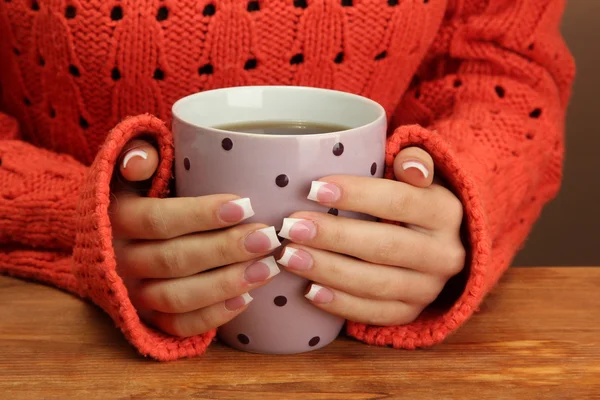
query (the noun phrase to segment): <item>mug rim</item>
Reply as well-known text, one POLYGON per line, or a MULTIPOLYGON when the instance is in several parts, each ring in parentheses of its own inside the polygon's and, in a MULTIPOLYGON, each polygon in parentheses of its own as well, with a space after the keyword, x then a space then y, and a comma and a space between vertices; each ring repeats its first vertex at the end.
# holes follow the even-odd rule
POLYGON ((194 93, 181 98, 173 104, 172 109, 173 120, 193 128, 220 134, 234 136, 262 137, 263 138, 290 138, 311 136, 312 137, 325 137, 329 135, 337 135, 349 133, 358 130, 368 129, 386 121, 386 114, 385 110, 381 104, 367 97, 347 92, 337 90, 305 86, 281 85, 248 85, 246 86, 239 86, 213 89, 194 93), (229 92, 237 90, 249 90, 259 90, 304 91, 333 94, 342 97, 352 98, 354 100, 362 102, 367 106, 373 107, 377 113, 377 117, 370 122, 359 126, 352 127, 348 129, 307 135, 302 133, 298 134, 276 134, 254 133, 226 130, 211 126, 193 123, 181 117, 177 109, 183 107, 188 103, 193 101, 199 97, 220 92, 229 92))

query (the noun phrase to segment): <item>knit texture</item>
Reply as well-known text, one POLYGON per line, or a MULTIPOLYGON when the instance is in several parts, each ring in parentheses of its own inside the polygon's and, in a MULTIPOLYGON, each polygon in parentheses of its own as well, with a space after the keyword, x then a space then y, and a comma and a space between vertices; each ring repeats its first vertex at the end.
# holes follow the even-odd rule
POLYGON ((574 63, 558 31, 565 0, 152 0, 144 2, 129 0, 14 0, 0 2, 0 113, 0 272, 51 284, 94 302, 105 310, 140 353, 164 361, 204 353, 215 332, 183 339, 161 333, 141 323, 116 272, 109 215, 110 184, 120 151, 134 137, 151 136, 157 144, 162 159, 148 196, 166 196, 171 176, 172 148, 170 105, 177 99, 200 90, 239 85, 300 85, 330 88, 363 95, 384 105, 391 127, 386 157, 386 178, 393 179, 392 165, 395 155, 406 146, 419 146, 430 152, 436 163, 436 174, 443 176, 465 207, 464 233, 469 257, 464 271, 449 282, 438 300, 410 325, 383 328, 348 321, 347 334, 370 344, 412 349, 441 342, 469 318, 511 262, 545 204, 558 192, 562 170, 564 118, 574 74, 574 63))

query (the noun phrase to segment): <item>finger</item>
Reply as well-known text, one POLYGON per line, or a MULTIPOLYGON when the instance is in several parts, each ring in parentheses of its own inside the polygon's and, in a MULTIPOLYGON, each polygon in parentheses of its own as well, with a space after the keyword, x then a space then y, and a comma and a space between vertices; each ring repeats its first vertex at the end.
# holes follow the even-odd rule
POLYGON ((165 313, 149 310, 139 310, 140 318, 150 325, 168 334, 180 337, 188 337, 205 333, 217 328, 228 322, 247 309, 248 305, 252 300, 252 297, 247 293, 241 296, 237 296, 224 302, 221 302, 201 309, 179 314, 165 313))
POLYGON ((432 236, 403 227, 384 223, 358 220, 332 216, 328 214, 302 212, 284 220, 279 236, 286 238, 297 244, 347 255, 376 264, 399 266, 439 276, 449 270, 462 269, 464 258, 464 250, 462 246, 449 246, 432 236), (439 270, 442 265, 444 270, 439 270))
POLYGON ((305 296, 311 303, 329 313, 340 316, 348 320, 372 325, 383 326, 394 326, 407 324, 415 320, 418 316, 424 307, 406 304, 400 301, 386 300, 377 300, 360 298, 344 292, 312 283, 308 288, 305 296))
POLYGON ((152 177, 158 165, 159 159, 158 153, 154 146, 143 140, 132 140, 124 148, 119 158, 120 162, 120 173, 125 180, 132 182, 144 181, 152 177))
POLYGON ((234 297, 239 296, 265 284, 281 271, 272 256, 254 262, 233 264, 228 266, 188 277, 175 279, 153 280, 142 281, 131 293, 130 298, 135 307, 139 309, 148 309, 165 313, 184 313, 207 307, 234 297))
POLYGON ((386 220, 401 222, 415 225, 434 230, 443 228, 449 225, 459 225, 462 219, 462 205, 456 197, 446 189, 437 185, 426 188, 418 188, 406 183, 384 179, 340 175, 326 177, 312 183, 308 199, 318 202, 328 207, 367 214, 386 220))
POLYGON ((397 300, 416 305, 427 305, 435 300, 444 286, 445 278, 426 274, 417 271, 404 268, 374 264, 336 253, 295 245, 289 245, 284 250, 280 258, 277 262, 285 267, 290 272, 322 285, 339 290, 357 297, 376 300, 397 300))
POLYGON ((417 187, 424 188, 432 184, 434 176, 434 163, 432 157, 423 149, 416 147, 411 147, 401 150, 394 160, 394 173, 397 180, 417 187))
POLYGON ((129 278, 146 279, 176 278, 189 276, 221 266, 250 260, 267 254, 280 245, 274 227, 267 227, 261 224, 244 224, 228 229, 183 236, 169 240, 147 241, 134 241, 115 246, 115 251, 118 271, 121 276, 129 278))
POLYGON ((191 233, 218 229, 236 224, 254 215, 251 203, 248 198, 241 199, 236 196, 226 194, 197 197, 168 198, 162 199, 139 197, 128 194, 118 194, 110 206, 111 220, 114 238, 127 239, 168 239, 191 233))

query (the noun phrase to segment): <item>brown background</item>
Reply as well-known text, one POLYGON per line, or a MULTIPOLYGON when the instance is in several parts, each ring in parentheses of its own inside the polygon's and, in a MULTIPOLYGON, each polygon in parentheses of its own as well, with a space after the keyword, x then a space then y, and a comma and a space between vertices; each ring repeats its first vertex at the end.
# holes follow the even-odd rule
POLYGON ((577 66, 577 76, 567 118, 567 145, 564 180, 561 192, 557 198, 545 208, 541 218, 536 225, 523 251, 517 257, 513 265, 525 266, 544 265, 600 265, 600 243, 598 231, 600 224, 600 159, 597 155, 600 150, 600 136, 597 128, 600 118, 600 0, 568 0, 562 31, 569 47, 575 58, 577 66))

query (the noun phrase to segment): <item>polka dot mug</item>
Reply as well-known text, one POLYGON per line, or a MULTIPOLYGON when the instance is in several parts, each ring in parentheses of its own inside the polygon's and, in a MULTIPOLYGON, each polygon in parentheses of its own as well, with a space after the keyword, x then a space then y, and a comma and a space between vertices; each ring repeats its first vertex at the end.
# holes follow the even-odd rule
MULTIPOLYGON (((383 172, 387 120, 384 109, 377 103, 366 98, 344 92, 306 87, 278 86, 250 86, 212 90, 191 95, 176 102, 173 107, 173 129, 175 141, 175 157, 176 195, 181 196, 198 196, 222 193, 231 193, 251 199, 255 215, 244 222, 260 222, 280 229, 284 218, 297 211, 321 211, 345 217, 368 219, 372 217, 340 210, 328 209, 307 199, 312 181, 331 174, 344 174, 381 177, 383 172), (225 131, 218 126, 256 122, 304 121, 316 124, 344 126, 346 130, 314 134, 271 134, 225 131)), ((309 303, 304 296, 308 281, 283 269, 270 283, 250 292, 254 299, 243 313, 218 329, 218 339, 234 348, 255 353, 286 354, 306 352, 326 346, 338 336, 344 324, 343 318, 328 314, 309 303)))

